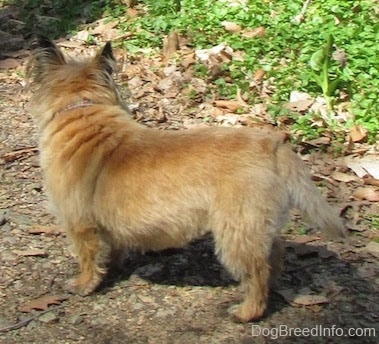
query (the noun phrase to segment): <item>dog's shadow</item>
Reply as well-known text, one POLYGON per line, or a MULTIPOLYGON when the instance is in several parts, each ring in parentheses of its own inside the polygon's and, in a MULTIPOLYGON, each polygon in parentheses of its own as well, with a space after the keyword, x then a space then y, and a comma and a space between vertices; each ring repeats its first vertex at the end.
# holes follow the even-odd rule
MULTIPOLYGON (((134 275, 153 284, 183 286, 238 287, 238 283, 226 270, 218 260, 214 252, 213 241, 211 235, 196 241, 181 249, 170 249, 157 252, 148 252, 144 254, 136 252, 131 253, 120 270, 111 269, 107 277, 99 289, 99 293, 105 293, 116 284, 125 283, 134 275)), ((347 275, 351 275, 352 268, 349 263, 339 259, 335 253, 327 249, 324 245, 309 243, 300 243, 287 241, 284 262, 284 269, 275 288, 271 291, 266 316, 279 311, 288 305, 288 300, 286 301, 280 291, 285 290, 291 290, 298 291, 315 287, 315 278, 320 278, 319 275, 332 276, 336 283, 340 285, 347 282, 340 275, 341 271, 349 270, 347 275)), ((242 294, 235 296, 241 298, 242 294)), ((322 287, 319 292, 323 292, 322 287)))
MULTIPOLYGON (((210 234, 203 238, 195 241, 183 248, 161 250, 163 251, 141 253, 137 252, 130 252, 124 263, 117 268, 112 267, 99 290, 108 289, 120 282, 128 280, 131 276, 135 276, 155 284, 183 286, 199 286, 224 287, 239 284, 220 263, 215 254, 213 240, 210 234)), ((312 267, 327 266, 333 261, 338 264, 339 260, 334 252, 328 251, 325 246, 313 245, 309 243, 300 243, 289 241, 285 241, 286 252, 284 258, 284 269, 278 280, 286 286, 302 286, 312 282, 312 267)))
POLYGON ((147 252, 143 254, 138 252, 131 252, 122 266, 116 269, 112 268, 100 289, 106 289, 113 286, 114 284, 128 279, 133 275, 137 276, 154 284, 184 286, 223 286, 236 285, 237 283, 219 262, 214 252, 212 236, 207 236, 199 240, 197 240, 183 248, 175 249, 168 249, 156 252, 147 252))
MULTIPOLYGON (((350 258, 341 259, 336 252, 343 251, 344 243, 332 244, 333 249, 327 250, 325 243, 317 242, 304 242, 295 241, 285 241, 286 252, 284 263, 284 270, 278 282, 278 286, 270 293, 267 310, 261 320, 267 326, 274 329, 281 325, 297 328, 306 328, 311 329, 315 327, 329 329, 337 325, 343 328, 352 328, 358 325, 374 328, 378 298, 375 285, 375 276, 366 278, 362 276, 350 258), (283 293, 291 290, 298 295, 326 295, 330 303, 321 308, 317 305, 302 305, 291 302, 283 293), (309 308, 309 312, 297 311, 298 307, 309 308)), ((214 253, 213 242, 210 236, 192 243, 183 249, 174 249, 143 254, 137 253, 131 254, 119 272, 112 271, 99 291, 106 294, 112 286, 120 284, 127 284, 129 278, 138 277, 150 283, 162 285, 191 286, 232 287, 237 293, 237 284, 218 261, 214 253)), ((232 300, 228 294, 227 300, 221 300, 216 306, 217 312, 221 310, 224 317, 226 309, 238 299, 242 299, 242 293, 238 293, 232 300)), ((359 337, 360 343, 371 343, 372 338, 363 339, 359 337)), ((103 334, 104 338, 108 338, 108 334, 103 334)), ((115 334, 120 329, 116 327, 115 334)), ((368 266, 367 274, 371 271, 368 266)))

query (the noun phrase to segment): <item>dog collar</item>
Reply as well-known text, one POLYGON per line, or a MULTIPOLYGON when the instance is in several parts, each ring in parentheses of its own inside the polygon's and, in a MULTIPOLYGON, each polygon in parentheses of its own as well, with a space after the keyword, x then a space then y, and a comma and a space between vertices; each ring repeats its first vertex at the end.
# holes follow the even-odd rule
POLYGON ((56 115, 56 116, 68 111, 75 109, 80 108, 91 106, 95 104, 92 100, 85 99, 74 103, 72 103, 70 104, 63 109, 57 112, 56 115))

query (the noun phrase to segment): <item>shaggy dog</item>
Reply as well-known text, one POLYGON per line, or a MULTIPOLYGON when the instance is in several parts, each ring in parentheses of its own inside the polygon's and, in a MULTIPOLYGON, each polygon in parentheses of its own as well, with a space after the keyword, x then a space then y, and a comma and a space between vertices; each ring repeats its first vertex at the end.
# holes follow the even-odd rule
POLYGON ((332 236, 343 236, 344 227, 338 216, 321 196, 311 181, 306 167, 285 141, 285 135, 277 132, 269 133, 259 129, 210 127, 196 130, 178 131, 148 129, 132 120, 120 100, 117 88, 112 78, 115 62, 109 42, 93 59, 79 60, 67 59, 52 41, 40 37, 39 47, 28 65, 28 73, 34 87, 31 110, 39 129, 41 162, 44 180, 52 210, 61 223, 72 242, 80 265, 80 274, 68 282, 68 290, 85 296, 94 291, 107 271, 111 258, 126 249, 157 250, 183 246, 208 232, 212 233, 218 258, 234 277, 240 280, 245 294, 243 302, 232 307, 230 311, 239 321, 257 320, 265 312, 271 278, 280 271, 281 262, 280 231, 288 219, 289 210, 296 206, 316 226, 332 236))

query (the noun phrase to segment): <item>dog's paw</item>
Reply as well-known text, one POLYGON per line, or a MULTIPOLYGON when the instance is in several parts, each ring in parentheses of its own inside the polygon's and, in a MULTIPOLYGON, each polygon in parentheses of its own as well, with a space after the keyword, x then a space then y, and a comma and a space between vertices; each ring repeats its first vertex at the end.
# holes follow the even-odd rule
POLYGON ((100 282, 101 281, 96 279, 86 283, 83 283, 80 278, 80 277, 76 278, 73 278, 67 281, 65 285, 64 286, 64 290, 70 293, 75 294, 82 296, 86 296, 92 293, 96 289, 100 282))
POLYGON ((256 307, 252 306, 253 305, 248 305, 245 303, 235 305, 231 306, 228 310, 228 312, 232 317, 234 321, 239 322, 245 323, 251 321, 259 319, 263 314, 264 310, 257 310, 256 307))

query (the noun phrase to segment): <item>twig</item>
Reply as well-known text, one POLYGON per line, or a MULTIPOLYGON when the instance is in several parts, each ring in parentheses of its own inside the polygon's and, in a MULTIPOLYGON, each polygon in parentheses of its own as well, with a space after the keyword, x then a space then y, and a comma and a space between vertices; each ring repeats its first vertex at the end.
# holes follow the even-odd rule
POLYGON ((27 318, 22 320, 15 324, 7 326, 0 328, 0 333, 4 333, 21 328, 28 325, 30 322, 47 313, 63 307, 63 305, 58 306, 53 308, 50 308, 46 310, 27 318))
POLYGON ((25 154, 33 152, 33 153, 38 151, 38 147, 30 147, 22 149, 21 149, 10 152, 3 154, 0 158, 4 160, 4 162, 12 162, 20 158, 25 154))
POLYGON ((299 14, 294 17, 293 20, 294 21, 297 23, 301 23, 304 19, 305 15, 305 13, 307 9, 310 4, 311 0, 306 0, 303 4, 302 8, 299 14))

